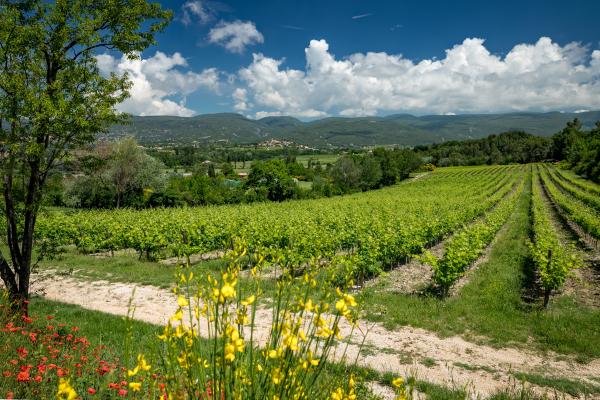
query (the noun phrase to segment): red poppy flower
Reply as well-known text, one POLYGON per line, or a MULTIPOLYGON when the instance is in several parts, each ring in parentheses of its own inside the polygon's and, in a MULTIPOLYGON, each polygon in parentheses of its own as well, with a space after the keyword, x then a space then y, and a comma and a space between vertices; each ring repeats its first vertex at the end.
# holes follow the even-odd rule
POLYGON ((30 371, 26 370, 18 373, 17 377, 17 381, 20 382, 29 382, 30 378, 29 372, 30 371))
POLYGON ((88 388, 87 392, 91 395, 92 395, 96 394, 96 390, 94 388, 90 387, 91 388, 88 388))

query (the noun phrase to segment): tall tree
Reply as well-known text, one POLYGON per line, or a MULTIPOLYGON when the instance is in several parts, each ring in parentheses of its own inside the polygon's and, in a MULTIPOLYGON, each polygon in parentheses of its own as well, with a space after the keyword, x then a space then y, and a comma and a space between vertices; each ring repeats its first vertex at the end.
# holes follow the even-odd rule
POLYGON ((171 13, 162 9, 158 3, 149 3, 145 0, 57 0, 53 2, 42 0, 0 0, 0 128, 0 168, 2 172, 3 209, 5 217, 9 258, 0 252, 0 275, 16 305, 26 308, 28 298, 35 224, 47 178, 70 150, 94 140, 96 134, 103 131, 116 122, 123 122, 124 116, 115 110, 115 105, 127 98, 129 85, 128 76, 102 76, 98 70, 96 56, 101 52, 118 51, 133 59, 154 42, 154 34, 164 28, 171 18, 171 13))

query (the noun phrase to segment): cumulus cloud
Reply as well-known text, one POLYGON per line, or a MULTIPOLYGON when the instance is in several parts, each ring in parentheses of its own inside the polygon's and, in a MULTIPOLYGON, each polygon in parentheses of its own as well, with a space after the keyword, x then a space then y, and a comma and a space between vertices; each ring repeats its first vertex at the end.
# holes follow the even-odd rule
POLYGON ((232 96, 235 102, 234 108, 239 111, 244 111, 248 110, 250 106, 247 102, 247 90, 242 88, 236 88, 234 91, 232 96))
POLYGON ((243 53, 246 47, 264 42, 264 37, 257 29, 254 23, 249 21, 242 21, 238 20, 231 22, 226 22, 222 21, 210 30, 208 37, 209 42, 220 45, 229 51, 235 53, 243 53))
POLYGON ((130 91, 130 97, 117 106, 119 110, 137 115, 164 115, 191 116, 196 113, 185 106, 185 96, 201 88, 205 88, 217 93, 219 89, 219 72, 213 68, 206 69, 200 73, 189 71, 181 72, 180 67, 187 67, 187 61, 178 53, 169 56, 161 52, 156 52, 155 56, 145 59, 128 60, 125 56, 119 59, 107 54, 102 54, 97 56, 98 67, 103 74, 115 73, 121 75, 126 73, 132 83, 130 91), (179 101, 172 100, 177 97, 179 101))
POLYGON ((342 59, 335 59, 326 40, 311 40, 305 51, 306 66, 304 70, 284 68, 283 61, 254 53, 252 63, 237 73, 244 86, 244 104, 254 104, 256 116, 277 113, 308 117, 317 117, 330 114, 350 116, 371 115, 384 112, 410 112, 418 114, 433 114, 596 109, 600 107, 600 50, 591 50, 577 42, 562 46, 543 36, 536 43, 516 45, 505 57, 494 55, 485 47, 483 39, 469 38, 447 50, 444 59, 426 59, 416 62, 399 55, 392 55, 381 52, 356 53, 342 59))

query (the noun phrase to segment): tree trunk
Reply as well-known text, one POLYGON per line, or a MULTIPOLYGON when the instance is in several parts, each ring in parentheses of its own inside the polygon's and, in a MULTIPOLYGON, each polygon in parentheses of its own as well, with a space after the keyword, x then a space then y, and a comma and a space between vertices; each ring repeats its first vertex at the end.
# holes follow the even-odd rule
POLYGON ((543 307, 546 308, 548 307, 551 291, 551 289, 545 289, 544 294, 544 300, 543 307))

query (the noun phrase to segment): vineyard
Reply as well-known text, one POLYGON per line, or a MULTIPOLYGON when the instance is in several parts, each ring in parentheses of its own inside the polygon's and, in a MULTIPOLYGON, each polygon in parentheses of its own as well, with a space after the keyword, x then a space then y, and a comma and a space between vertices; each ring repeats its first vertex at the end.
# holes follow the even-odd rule
POLYGON ((48 249, 74 248, 81 253, 115 252, 126 249, 134 250, 140 259, 153 260, 176 257, 182 261, 194 254, 221 254, 241 242, 252 253, 260 252, 271 263, 285 270, 302 271, 302 267, 317 260, 320 264, 362 283, 417 257, 433 268, 432 279, 444 296, 485 251, 512 213, 525 188, 530 185, 532 231, 529 242, 533 260, 546 293, 560 289, 572 269, 582 264, 569 244, 561 243, 556 235, 556 222, 550 222, 550 207, 554 208, 571 228, 595 247, 600 236, 600 186, 549 165, 513 165, 489 167, 460 167, 444 168, 386 189, 336 198, 246 205, 169 209, 93 211, 48 211, 38 221, 37 243, 48 249), (443 252, 436 256, 426 250, 443 241, 443 252))
POLYGON ((62 212, 49 213, 39 220, 38 241, 46 246, 55 247, 71 245, 84 252, 115 251, 123 249, 134 249, 143 257, 151 259, 207 253, 231 248, 235 241, 244 242, 250 252, 260 251, 284 266, 298 266, 315 259, 343 261, 357 277, 372 277, 423 250, 501 203, 499 217, 491 216, 501 222, 506 216, 522 182, 523 166, 469 169, 457 169, 440 172, 414 182, 407 182, 390 189, 333 199, 255 205, 174 209, 62 212))
MULTIPOLYGON (((600 237, 600 186, 550 164, 437 168, 388 188, 339 197, 246 205, 175 208, 99 210, 50 209, 39 216, 36 238, 37 251, 52 254, 40 262, 38 269, 44 296, 118 314, 129 300, 114 293, 150 281, 178 292, 175 310, 161 296, 168 296, 157 287, 141 286, 150 294, 137 306, 146 321, 161 324, 173 313, 158 337, 169 344, 167 353, 160 356, 180 360, 166 365, 175 374, 184 374, 181 356, 192 339, 182 317, 192 303, 196 306, 190 317, 200 326, 204 301, 223 319, 215 329, 226 338, 225 361, 247 369, 242 357, 247 312, 264 327, 280 314, 282 334, 271 331, 273 351, 255 354, 273 375, 279 373, 273 361, 286 352, 304 354, 297 373, 316 373, 318 362, 311 358, 323 346, 335 346, 328 340, 302 350, 304 332, 300 327, 303 313, 323 313, 324 319, 316 318, 310 334, 327 339, 334 334, 365 360, 358 363, 383 373, 412 366, 424 378, 439 376, 442 384, 472 382, 498 389, 512 378, 545 389, 573 395, 600 394, 600 389, 593 377, 600 351, 600 282, 597 278, 598 241, 600 237), (408 350, 387 345, 389 339, 414 326, 443 337, 460 335, 464 340, 558 354, 591 363, 589 367, 553 366, 541 375, 538 369, 520 369, 504 363, 502 354, 486 359, 489 348, 476 357, 464 351, 457 360, 455 351, 419 347, 409 340, 408 350), (345 320, 367 331, 354 318, 378 325, 373 339, 364 342, 367 350, 340 335, 345 320), (324 310, 334 310, 334 326, 327 328, 324 310), (198 279, 210 288, 195 289, 191 279, 198 279), (226 307, 234 307, 236 313, 225 312, 226 307), (192 287, 191 297, 181 296, 192 287), (180 269, 194 259, 190 269, 180 269), (463 363, 466 358, 477 367, 463 363)), ((413 382, 421 392, 429 394, 433 387, 413 382)), ((196 369, 202 369, 200 358, 188 360, 196 369)), ((455 399, 469 396, 456 388, 455 399)), ((541 355, 536 365, 544 365, 548 360, 541 355)), ((185 390, 192 391, 195 383, 188 381, 185 390)), ((410 390, 400 383, 396 390, 410 390)), ((248 390, 242 383, 235 391, 248 390)), ((491 394, 476 388, 473 393, 491 394)), ((507 399, 524 395, 512 393, 507 399)))

